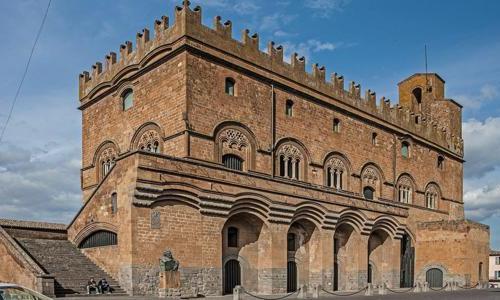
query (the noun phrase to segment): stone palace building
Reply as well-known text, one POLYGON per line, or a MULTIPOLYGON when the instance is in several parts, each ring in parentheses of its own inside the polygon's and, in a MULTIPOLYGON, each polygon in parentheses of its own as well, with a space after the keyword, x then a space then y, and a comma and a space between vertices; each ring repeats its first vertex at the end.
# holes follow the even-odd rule
POLYGON ((82 259, 86 259, 110 277, 129 295, 157 295, 159 288, 159 260, 165 250, 169 250, 178 262, 181 289, 196 289, 202 296, 228 294, 237 284, 257 294, 277 294, 296 290, 298 286, 320 284, 326 290, 354 290, 365 287, 369 282, 394 287, 409 287, 426 281, 436 288, 451 280, 468 285, 488 280, 489 227, 464 219, 463 188, 463 144, 461 128, 461 105, 445 96, 445 81, 435 73, 415 74, 399 82, 399 104, 392 105, 387 98, 378 99, 373 91, 362 92, 360 85, 352 82, 345 86, 343 77, 335 73, 327 80, 325 68, 313 64, 311 73, 306 72, 306 59, 292 53, 290 63, 284 61, 284 48, 269 42, 267 52, 260 51, 259 35, 243 31, 241 40, 232 39, 232 22, 216 17, 211 28, 202 24, 202 10, 185 2, 175 9, 173 26, 165 16, 154 23, 154 35, 147 28, 137 34, 135 46, 129 41, 120 46, 119 55, 112 52, 79 78, 79 96, 82 115, 82 156, 81 183, 84 204, 68 226, 4 220, 0 222, 0 280, 14 280, 50 294, 52 287, 57 295, 71 292, 70 284, 65 282, 47 257, 39 254, 36 246, 58 241, 82 259), (22 275, 8 277, 13 270, 22 275))

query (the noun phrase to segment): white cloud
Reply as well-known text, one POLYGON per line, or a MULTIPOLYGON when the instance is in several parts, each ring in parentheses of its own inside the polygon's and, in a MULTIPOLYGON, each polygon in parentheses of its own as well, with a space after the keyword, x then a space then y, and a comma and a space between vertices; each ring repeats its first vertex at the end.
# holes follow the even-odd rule
POLYGON ((295 15, 289 15, 277 12, 271 15, 263 16, 263 17, 259 19, 260 23, 259 30, 262 31, 282 31, 283 26, 284 27, 294 20, 297 16, 295 15))
POLYGON ((459 95, 455 95, 453 98, 456 100, 466 108, 474 110, 480 109, 484 105, 497 98, 499 94, 497 87, 489 84, 485 84, 480 87, 479 91, 473 94, 463 95, 465 94, 459 95))
POLYGON ((350 2, 350 0, 305 0, 304 6, 315 11, 316 16, 323 17, 329 17, 333 12, 338 11, 342 11, 350 2))
POLYGON ((464 199, 467 217, 479 221, 481 221, 493 216, 500 217, 500 183, 494 185, 485 185, 481 187, 464 192, 464 199))
POLYGON ((344 45, 342 42, 336 43, 328 42, 324 42, 314 39, 310 39, 309 41, 297 43, 289 42, 282 43, 285 51, 285 60, 289 62, 292 54, 296 52, 299 56, 303 56, 310 60, 313 59, 313 54, 318 52, 327 51, 333 51, 340 47, 344 45))
POLYGON ((467 121, 463 123, 463 132, 465 148, 465 177, 480 177, 500 166, 500 157, 499 153, 500 145, 500 117, 493 117, 487 119, 483 122, 473 119, 467 121))

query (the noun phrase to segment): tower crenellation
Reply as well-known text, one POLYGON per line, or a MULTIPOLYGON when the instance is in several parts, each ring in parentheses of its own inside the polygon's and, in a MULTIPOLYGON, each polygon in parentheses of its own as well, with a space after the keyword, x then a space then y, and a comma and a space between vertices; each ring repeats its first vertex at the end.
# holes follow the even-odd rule
MULTIPOLYGON (((284 48, 270 41, 266 52, 261 51, 258 33, 251 34, 248 29, 243 30, 240 42, 232 38, 232 21, 222 23, 220 15, 214 18, 213 29, 202 24, 202 8, 197 6, 191 10, 189 1, 183 1, 183 5, 175 7, 175 23, 170 27, 168 17, 164 16, 154 22, 154 38, 151 38, 149 29, 145 28, 137 34, 135 49, 129 40, 119 47, 119 58, 113 51, 105 57, 105 66, 100 62, 93 64, 91 74, 84 72, 80 75, 80 100, 82 105, 105 89, 121 75, 120 81, 133 75, 139 66, 146 66, 178 48, 188 46, 190 37, 209 46, 232 54, 240 59, 277 74, 286 79, 309 88, 314 95, 318 93, 330 96, 327 101, 335 105, 337 101, 357 108, 360 112, 368 114, 387 122, 401 127, 406 130, 442 147, 459 156, 463 156, 463 144, 460 128, 456 129, 444 127, 439 129, 436 124, 447 125, 458 121, 442 122, 432 122, 430 116, 433 108, 417 109, 414 104, 410 105, 410 96, 401 93, 402 87, 400 82, 400 103, 392 106, 389 99, 382 97, 378 102, 374 91, 366 90, 363 99, 360 84, 351 80, 347 91, 344 90, 344 77, 336 73, 331 74, 330 80, 326 80, 326 67, 313 64, 311 73, 306 72, 306 58, 295 53, 290 56, 290 64, 284 60, 284 48), (124 69, 130 70, 122 75, 124 69)), ((443 87, 439 77, 433 76, 431 80, 435 90, 424 89, 424 98, 444 96, 443 87)), ((447 118, 436 114, 433 118, 447 118)), ((421 77, 417 76, 408 80, 417 80, 421 77)))

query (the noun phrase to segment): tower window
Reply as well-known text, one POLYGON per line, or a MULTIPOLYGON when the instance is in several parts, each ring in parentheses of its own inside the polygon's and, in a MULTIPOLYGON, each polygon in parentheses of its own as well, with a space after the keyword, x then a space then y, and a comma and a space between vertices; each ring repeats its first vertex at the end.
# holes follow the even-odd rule
POLYGON ((333 123, 333 131, 338 133, 339 131, 340 133, 340 120, 338 118, 334 118, 333 123))
POLYGON ((405 158, 409 158, 409 156, 410 146, 408 142, 403 142, 401 146, 401 155, 405 158))
POLYGON ((439 155, 437 159, 437 168, 441 170, 443 169, 444 165, 444 157, 440 155, 439 155))
POLYGON ((225 83, 225 92, 227 95, 234 96, 235 94, 235 80, 231 78, 226 78, 225 83))
POLYGON ((227 154, 222 157, 222 158, 224 166, 231 169, 241 171, 243 170, 243 160, 239 157, 236 155, 231 154, 227 154))
POLYGON ((287 100, 286 102, 285 113, 287 117, 292 117, 293 115, 293 104, 294 104, 292 100, 287 100))
POLYGON ((122 95, 122 106, 124 111, 129 109, 133 106, 134 96, 132 89, 127 89, 122 95))
POLYGON ((238 229, 234 227, 230 227, 229 226, 227 235, 228 239, 228 247, 238 247, 238 229))
POLYGON ((422 96, 422 89, 418 87, 419 88, 415 88, 412 92, 412 94, 415 100, 415 102, 419 111, 421 110, 422 96))
POLYGON ((363 195, 365 199, 369 200, 373 200, 375 190, 371 187, 367 187, 369 186, 365 187, 364 187, 363 191, 363 195))
POLYGON ((376 146, 377 144, 377 140, 378 134, 374 132, 372 134, 371 141, 372 145, 376 146))

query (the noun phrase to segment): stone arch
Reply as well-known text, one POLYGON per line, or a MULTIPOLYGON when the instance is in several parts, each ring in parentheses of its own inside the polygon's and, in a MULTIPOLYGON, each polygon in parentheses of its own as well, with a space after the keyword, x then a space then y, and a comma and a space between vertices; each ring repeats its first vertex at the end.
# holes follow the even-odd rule
POLYGON ((270 207, 269 203, 260 199, 256 197, 250 197, 246 195, 241 195, 236 198, 236 201, 232 205, 229 211, 229 217, 239 214, 244 213, 250 214, 261 219, 266 224, 269 217, 270 207))
POLYGON ((397 180, 395 189, 396 201, 404 203, 413 204, 415 197, 415 193, 417 189, 416 186, 415 181, 411 175, 407 173, 401 173, 397 180))
POLYGON ((80 245, 81 242, 86 238, 92 234, 99 231, 106 231, 111 232, 117 234, 118 232, 118 227, 117 227, 113 224, 105 222, 92 222, 81 229, 76 235, 72 242, 76 245, 80 245))
POLYGON ((161 194, 157 196, 153 203, 149 205, 152 207, 159 205, 168 204, 172 205, 175 204, 181 204, 186 205, 199 210, 201 205, 199 195, 191 191, 178 188, 169 188, 171 189, 164 190, 161 194))
POLYGON ((416 276, 416 281, 422 283, 426 282, 426 275, 429 270, 433 269, 437 269, 441 271, 443 275, 443 282, 447 281, 451 279, 455 281, 459 281, 458 283, 462 285, 465 285, 466 283, 463 277, 461 277, 451 278, 448 268, 444 265, 436 262, 432 262, 423 266, 419 271, 416 276))
POLYGON ((345 155, 338 152, 331 152, 324 157, 323 163, 324 169, 323 167, 324 184, 331 187, 336 188, 343 190, 350 190, 350 182, 351 166, 350 162, 345 155))
MULTIPOLYGON (((271 287, 264 284, 266 279, 258 276, 260 271, 272 268, 271 242, 271 233, 264 219, 254 214, 243 211, 231 215, 225 222, 221 232, 222 238, 222 269, 224 270, 226 262, 231 259, 235 259, 239 262, 241 270, 241 285, 251 292, 258 293, 271 293, 271 287), (236 247, 229 247, 227 235, 229 226, 237 229, 239 233, 236 247)), ((227 274, 223 271, 222 285, 223 291, 228 289, 225 285, 227 274)))
POLYGON ((255 162, 256 142, 254 134, 250 130, 249 128, 240 123, 232 121, 227 121, 221 123, 215 127, 213 135, 214 137, 214 162, 223 163, 223 155, 235 155, 243 160, 243 171, 251 170, 255 169, 255 162))
POLYGON ((136 131, 132 139, 130 148, 132 151, 136 150, 140 150, 155 153, 163 153, 163 133, 159 125, 153 122, 149 122, 140 126, 136 131))
POLYGON ((100 144, 97 149, 94 156, 93 164, 96 168, 96 177, 98 181, 102 180, 109 172, 116 162, 116 160, 119 156, 120 152, 119 148, 115 142, 108 140, 100 144))
POLYGON ((304 202, 297 205, 293 216, 291 222, 292 223, 299 220, 304 219, 315 224, 318 228, 322 227, 326 214, 327 210, 320 204, 307 202, 304 202))
POLYGON ((368 261, 371 262, 374 267, 372 270, 372 283, 378 285, 386 282, 390 287, 399 287, 400 281, 399 283, 400 261, 400 243, 392 237, 387 228, 381 227, 376 227, 370 234, 368 240, 368 261))
POLYGON ((360 191, 362 195, 364 187, 371 187, 374 191, 374 199, 381 197, 383 193, 383 182, 385 181, 383 173, 380 167, 374 163, 370 162, 365 164, 361 170, 360 175, 361 178, 360 183, 360 191))
POLYGON ((367 231, 366 230, 367 217, 360 211, 358 210, 349 209, 349 208, 340 212, 336 225, 337 227, 343 224, 347 224, 349 225, 359 233, 367 231))
POLYGON ((399 222, 391 216, 385 215, 381 215, 374 220, 371 231, 372 232, 379 230, 383 231, 392 239, 396 238, 401 229, 400 226, 399 222))
POLYGON ((296 273, 297 287, 302 284, 306 285, 321 284, 322 264, 322 242, 320 228, 315 222, 315 220, 309 216, 302 215, 294 219, 291 223, 286 234, 295 234, 295 246, 291 249, 287 246, 287 261, 294 261, 296 264, 297 275, 296 273))
POLYGON ((275 154, 275 175, 297 180, 297 175, 299 181, 307 181, 308 171, 308 167, 310 160, 310 154, 305 146, 298 140, 291 138, 282 138, 277 143, 275 154), (297 163, 298 162, 299 171, 296 173, 297 163), (292 167, 292 172, 287 170, 292 167), (283 169, 283 163, 285 163, 285 167, 283 169), (289 160, 292 163, 288 163, 289 160))
POLYGON ((360 212, 349 209, 347 209, 341 213, 336 225, 333 235, 333 290, 354 290, 365 286, 362 272, 366 271, 366 236, 363 229, 365 221, 365 217, 360 212))

